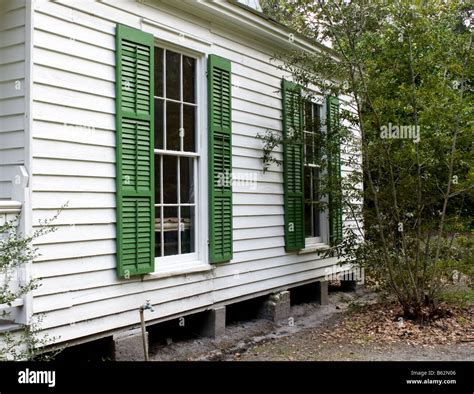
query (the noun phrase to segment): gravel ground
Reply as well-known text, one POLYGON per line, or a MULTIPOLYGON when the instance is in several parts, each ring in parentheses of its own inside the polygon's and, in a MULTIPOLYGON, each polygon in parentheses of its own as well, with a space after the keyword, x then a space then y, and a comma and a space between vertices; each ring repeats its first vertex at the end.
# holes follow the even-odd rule
POLYGON ((174 342, 164 346, 150 346, 150 359, 157 361, 183 360, 196 361, 218 360, 227 361, 428 361, 474 361, 474 342, 469 342, 446 345, 427 345, 413 346, 403 342, 389 343, 368 338, 366 342, 358 340, 357 343, 345 336, 334 338, 322 335, 338 325, 348 313, 349 308, 355 301, 359 304, 373 303, 377 300, 374 294, 362 289, 352 293, 334 292, 329 294, 329 305, 321 306, 311 303, 292 306, 291 318, 278 324, 263 320, 252 320, 227 326, 225 336, 218 340, 204 338, 174 342))

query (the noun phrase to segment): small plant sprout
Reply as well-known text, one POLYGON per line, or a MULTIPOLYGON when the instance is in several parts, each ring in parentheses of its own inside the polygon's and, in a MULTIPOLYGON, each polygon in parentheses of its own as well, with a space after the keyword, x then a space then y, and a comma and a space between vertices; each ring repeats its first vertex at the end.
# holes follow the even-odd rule
MULTIPOLYGON (((26 275, 25 265, 37 259, 40 255, 34 244, 35 240, 58 229, 53 224, 67 204, 66 202, 52 218, 40 220, 32 234, 26 236, 19 231, 18 225, 21 219, 20 215, 0 225, 0 275, 3 279, 0 286, 0 304, 12 305, 14 301, 26 296, 41 285, 38 278, 30 277, 26 275)), ((47 336, 37 337, 42 319, 41 314, 31 317, 28 325, 21 325, 18 335, 2 334, 0 338, 0 360, 28 360, 42 358, 40 348, 55 339, 47 336)), ((8 310, 2 310, 0 318, 7 319, 11 316, 8 310)))

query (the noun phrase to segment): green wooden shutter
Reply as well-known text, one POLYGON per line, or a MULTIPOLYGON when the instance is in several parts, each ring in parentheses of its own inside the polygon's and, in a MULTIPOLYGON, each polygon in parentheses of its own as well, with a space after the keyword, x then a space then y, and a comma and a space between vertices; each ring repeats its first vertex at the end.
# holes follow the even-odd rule
POLYGON ((339 123, 339 101, 337 97, 329 96, 327 99, 327 123, 329 144, 330 150, 328 168, 328 173, 331 186, 333 191, 329 196, 329 213, 330 245, 336 245, 342 241, 343 235, 342 205, 341 176, 341 163, 340 140, 336 129, 339 123))
MULTIPOLYGON (((297 138, 284 144, 283 148, 284 158, 284 202, 285 234, 285 247, 287 251, 291 251, 301 249, 305 247, 304 203, 304 168, 303 145, 302 138, 297 138)), ((301 94, 301 88, 297 85, 283 79, 282 84, 283 114, 283 133, 285 140, 294 135, 301 137, 303 122, 303 110, 301 94)))
POLYGON ((116 32, 116 153, 117 217, 117 246, 118 276, 125 277, 152 272, 154 268, 154 161, 153 123, 154 106, 153 89, 154 40, 153 35, 121 25, 117 25, 116 32))
POLYGON ((214 55, 209 55, 208 64, 208 90, 209 132, 208 136, 209 142, 209 215, 210 219, 209 224, 210 259, 212 263, 217 263, 231 260, 233 255, 232 236, 232 143, 231 128, 232 124, 231 113, 231 63, 227 60, 214 55))

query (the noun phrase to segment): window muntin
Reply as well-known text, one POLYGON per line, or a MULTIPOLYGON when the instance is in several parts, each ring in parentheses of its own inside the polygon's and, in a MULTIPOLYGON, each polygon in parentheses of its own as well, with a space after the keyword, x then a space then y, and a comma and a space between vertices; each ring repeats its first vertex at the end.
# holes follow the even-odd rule
POLYGON ((305 102, 304 115, 304 188, 305 210, 305 233, 306 243, 318 243, 322 242, 322 222, 323 216, 320 205, 321 197, 319 192, 320 178, 320 167, 319 163, 321 130, 321 106, 317 104, 307 101, 305 102))
POLYGON ((155 90, 154 94, 155 108, 155 257, 188 254, 196 252, 197 236, 196 228, 197 222, 197 212, 196 207, 198 163, 199 153, 197 146, 197 132, 196 73, 197 59, 167 49, 155 48, 155 90))

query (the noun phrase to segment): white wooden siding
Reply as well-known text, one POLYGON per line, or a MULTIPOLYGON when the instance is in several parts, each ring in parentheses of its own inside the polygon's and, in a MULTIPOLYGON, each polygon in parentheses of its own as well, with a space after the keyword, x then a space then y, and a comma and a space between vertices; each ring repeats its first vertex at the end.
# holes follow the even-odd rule
MULTIPOLYGON (((262 173, 261 142, 254 137, 268 128, 282 130, 280 84, 283 73, 269 59, 277 49, 262 46, 251 37, 232 38, 234 33, 212 22, 187 14, 158 2, 156 8, 133 2, 57 2, 36 1, 34 23, 32 157, 33 165, 32 191, 33 223, 53 216, 59 207, 68 204, 57 220, 58 231, 39 239, 38 245, 41 255, 33 266, 34 275, 42 278, 42 286, 35 291, 33 309, 35 313, 45 313, 43 328, 52 336, 59 336, 58 341, 69 341, 108 332, 138 323, 138 307, 148 298, 155 307, 155 312, 146 315, 152 321, 174 317, 252 295, 307 282, 324 275, 326 268, 336 264, 332 259, 322 260, 315 254, 286 254, 284 248, 283 196, 283 176, 281 167, 273 165, 266 173, 262 173), (211 44, 195 44, 232 61, 233 83, 233 172, 257 174, 257 190, 237 185, 234 190, 234 259, 204 272, 160 278, 151 275, 125 280, 117 279, 115 253, 115 85, 114 34, 116 22, 138 28, 142 27, 140 17, 145 15, 150 21, 180 28, 187 36, 200 37, 211 44)), ((165 38, 172 33, 163 32, 159 38, 165 38)), ((281 149, 276 149, 276 157, 281 158, 281 149)))
POLYGON ((12 182, 14 167, 24 164, 24 149, 25 143, 24 124, 25 102, 25 21, 26 15, 25 0, 2 0, 0 8, 0 199, 12 199, 12 182))

